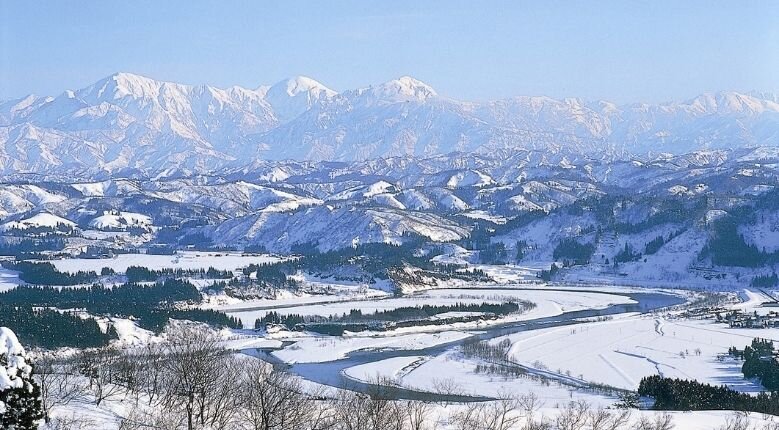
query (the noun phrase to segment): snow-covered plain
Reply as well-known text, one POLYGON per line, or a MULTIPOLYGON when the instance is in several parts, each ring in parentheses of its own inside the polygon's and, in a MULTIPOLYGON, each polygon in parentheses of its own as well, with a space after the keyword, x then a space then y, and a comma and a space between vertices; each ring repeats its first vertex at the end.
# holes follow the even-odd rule
POLYGON ((238 253, 181 251, 174 255, 130 254, 121 254, 109 259, 87 259, 79 258, 52 260, 51 262, 58 270, 71 273, 83 270, 100 272, 103 267, 109 267, 120 273, 125 272, 129 266, 140 266, 155 270, 167 268, 172 269, 206 269, 213 267, 219 270, 232 270, 245 267, 251 264, 261 264, 281 261, 283 258, 270 255, 245 255, 238 253))
POLYGON ((509 394, 519 396, 533 394, 548 407, 563 405, 572 400, 584 400, 593 405, 603 407, 612 406, 616 398, 579 390, 554 383, 546 383, 528 378, 507 377, 476 372, 477 361, 464 358, 460 353, 455 351, 436 356, 424 356, 398 357, 351 367, 345 370, 344 374, 353 379, 366 382, 388 379, 400 386, 435 393, 454 393, 470 395, 486 396, 496 398, 509 394))
POLYGON ((598 382, 625 389, 636 389, 642 377, 658 374, 668 377, 697 380, 701 382, 716 385, 726 384, 736 390, 747 392, 758 392, 762 388, 753 381, 745 380, 741 372, 741 362, 723 357, 731 345, 741 349, 757 337, 779 341, 779 329, 732 329, 708 320, 694 320, 639 317, 632 317, 610 321, 589 323, 572 327, 561 327, 514 334, 507 337, 512 343, 510 354, 511 359, 530 367, 566 372, 588 381, 598 382))
MULTIPOLYGON (((633 314, 620 315, 609 321, 587 322, 571 326, 522 332, 490 340, 497 343, 506 338, 512 342, 510 353, 512 360, 562 378, 602 383, 634 390, 641 377, 659 372, 666 376, 692 378, 711 383, 726 383, 741 391, 756 393, 760 386, 741 377, 737 362, 716 360, 730 346, 742 347, 758 336, 779 339, 779 330, 733 330, 709 321, 685 320, 672 313, 648 316, 633 314)), ((436 355, 414 354, 414 350, 455 342, 477 333, 478 327, 452 325, 434 328, 434 332, 422 330, 354 333, 339 337, 275 330, 267 332, 224 331, 225 346, 235 350, 272 349, 276 359, 290 364, 326 362, 341 359, 354 352, 366 350, 409 350, 409 356, 389 358, 344 369, 344 375, 356 380, 369 382, 388 377, 397 385, 422 391, 489 396, 535 394, 541 402, 540 415, 555 416, 557 409, 571 401, 584 400, 596 407, 609 407, 619 400, 614 396, 547 380, 524 377, 508 377, 476 371, 479 359, 465 357, 457 347, 436 355)), ((410 305, 489 301, 526 300, 534 302, 537 307, 515 319, 527 319, 557 315, 566 311, 603 308, 611 304, 632 302, 627 296, 607 293, 631 293, 641 289, 612 286, 585 287, 556 285, 554 291, 543 284, 515 284, 433 289, 402 298, 355 300, 353 295, 363 287, 358 284, 340 285, 333 281, 333 295, 285 296, 281 299, 232 303, 221 307, 232 314, 251 320, 269 309, 240 311, 241 307, 254 306, 274 307, 276 312, 326 315, 346 312, 355 307, 367 312, 410 305), (333 299, 332 303, 318 302, 333 299)), ((673 413, 676 429, 711 429, 720 426, 733 412, 673 413)), ((127 415, 122 400, 110 400, 99 408, 85 404, 79 411, 107 430, 116 428, 117 416, 127 415)), ((128 326, 131 322, 115 320, 120 336, 128 345, 143 340, 144 333, 128 326)), ((765 297, 747 290, 743 295, 744 302, 734 307, 757 309, 765 297)), ((445 418, 463 405, 435 405, 434 415, 445 418)), ((505 270, 506 281, 523 275, 527 268, 505 270)), ((76 412, 75 405, 70 405, 57 411, 59 417, 76 412)), ((650 411, 635 411, 634 417, 655 415, 650 411)), ((326 285, 325 280, 304 279, 326 285)), ((373 290, 386 298, 387 292, 373 290)), ((754 422, 762 421, 760 417, 752 416, 754 422)))
MULTIPOLYGON (((580 310, 589 308, 598 309, 614 304, 633 303, 630 299, 624 296, 583 291, 562 292, 539 289, 528 290, 492 289, 487 287, 479 288, 435 289, 404 297, 367 300, 332 301, 333 303, 305 305, 305 301, 293 304, 289 301, 282 301, 278 307, 271 307, 269 301, 265 301, 262 309, 249 309, 245 303, 219 307, 230 315, 239 318, 246 327, 251 327, 256 319, 261 318, 271 311, 281 314, 297 314, 305 316, 317 315, 321 316, 340 315, 355 309, 361 310, 364 314, 395 309, 401 307, 431 305, 453 305, 458 303, 477 304, 484 303, 499 303, 522 300, 534 303, 536 307, 525 313, 508 317, 514 320, 537 318, 558 315, 566 311, 580 310)), ((314 300, 313 296, 305 300, 314 300)))
POLYGON ((274 356, 288 363, 304 363, 332 361, 342 358, 355 351, 369 349, 395 349, 414 350, 438 345, 462 339, 471 335, 460 331, 443 331, 436 333, 415 333, 396 335, 368 335, 336 337, 332 336, 315 336, 302 338, 289 347, 273 352, 274 356))

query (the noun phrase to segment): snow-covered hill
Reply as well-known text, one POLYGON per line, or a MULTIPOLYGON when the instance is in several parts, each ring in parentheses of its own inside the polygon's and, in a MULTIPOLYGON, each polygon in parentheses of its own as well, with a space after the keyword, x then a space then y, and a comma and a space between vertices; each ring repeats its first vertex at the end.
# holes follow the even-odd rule
POLYGON ((37 229, 41 228, 48 229, 71 229, 77 226, 71 221, 49 213, 42 213, 44 212, 16 221, 11 221, 0 225, 0 231, 37 229))
MULTIPOLYGON (((477 262, 485 248, 502 245, 505 251, 489 250, 483 255, 548 264, 572 258, 559 255, 558 245, 571 240, 593 246, 589 265, 565 269, 561 275, 573 280, 629 275, 636 280, 670 282, 694 278, 719 283, 735 282, 734 273, 748 280, 757 273, 768 274, 779 268, 768 255, 751 268, 720 268, 711 258, 710 247, 722 220, 734 221, 737 240, 764 253, 776 252, 775 236, 779 189, 779 151, 761 147, 730 150, 711 150, 627 160, 608 160, 568 152, 502 151, 495 154, 463 153, 425 157, 401 156, 350 162, 259 161, 200 174, 145 177, 138 174, 103 179, 81 173, 67 179, 54 174, 32 183, 28 174, 0 186, 0 242, 14 244, 27 235, 36 239, 53 231, 74 251, 145 246, 149 242, 164 246, 266 249, 284 253, 313 246, 323 251, 377 242, 398 244, 409 240, 433 242, 432 248, 441 249, 442 243, 467 249, 469 258, 477 262)), ((423 91, 418 97, 436 97, 423 91)))

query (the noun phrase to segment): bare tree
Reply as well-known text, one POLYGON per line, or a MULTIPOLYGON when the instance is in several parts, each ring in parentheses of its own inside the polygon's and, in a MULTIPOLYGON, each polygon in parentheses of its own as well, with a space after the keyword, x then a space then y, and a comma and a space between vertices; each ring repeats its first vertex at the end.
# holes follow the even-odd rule
POLYGON ((410 430, 426 430, 434 428, 434 425, 430 423, 429 417, 432 410, 432 404, 428 402, 416 401, 406 401, 401 405, 406 414, 407 428, 410 430))
POLYGON ((617 430, 626 428, 630 420, 631 412, 625 409, 613 411, 614 410, 598 409, 590 411, 588 417, 589 429, 594 430, 617 430))
POLYGON ((111 346, 101 347, 82 351, 77 358, 79 370, 82 374, 88 378, 88 388, 94 397, 96 405, 100 405, 103 400, 116 396, 123 392, 124 388, 118 384, 117 373, 117 365, 120 355, 118 350, 111 346))
POLYGON ((60 406, 64 406, 81 397, 86 393, 86 388, 81 378, 78 374, 78 370, 71 361, 57 359, 54 355, 47 353, 36 359, 35 377, 40 387, 41 393, 41 401, 45 423, 51 423, 51 409, 60 406))
POLYGON ((749 419, 745 415, 736 413, 731 417, 727 417, 725 424, 717 430, 749 430, 753 428, 750 423, 749 419))
POLYGON ((508 430, 514 428, 526 418, 522 412, 526 403, 513 396, 503 394, 500 400, 490 402, 474 403, 467 405, 465 409, 452 415, 450 420, 456 429, 461 430, 508 430))
POLYGON ((240 410, 241 417, 250 430, 309 430, 327 427, 324 423, 328 422, 328 413, 316 402, 316 396, 305 392, 298 379, 286 373, 276 370, 272 366, 257 360, 245 360, 240 386, 242 408, 240 410))
POLYGON ((526 420, 526 425, 529 425, 533 423, 535 418, 535 415, 542 405, 541 401, 540 401, 535 393, 531 393, 517 397, 518 405, 522 410, 523 415, 526 420))
POLYGON ((205 425, 209 419, 208 408, 209 395, 219 387, 219 377, 224 374, 223 366, 229 353, 220 344, 219 338, 211 331, 198 326, 184 325, 171 325, 166 329, 167 341, 163 369, 168 378, 164 393, 163 406, 176 409, 183 412, 186 417, 187 429, 192 430, 197 425, 205 425))
MULTIPOLYGON (((371 382, 369 388, 366 393, 353 392, 344 390, 339 392, 332 405, 335 428, 339 430, 404 430, 411 413, 405 409, 408 403, 392 400, 396 395, 396 389, 388 379, 379 379, 371 382)), ((416 421, 417 425, 424 426, 424 422, 416 421)))
POLYGON ((125 350, 120 352, 115 363, 115 372, 114 379, 115 383, 124 387, 130 395, 131 393, 135 399, 136 403, 138 403, 140 396, 144 392, 145 364, 144 354, 142 352, 130 351, 125 350))
POLYGON ((142 352, 136 357, 142 370, 139 376, 139 383, 148 399, 148 404, 151 406, 159 397, 162 393, 165 381, 170 379, 164 378, 165 370, 165 351, 162 345, 155 343, 147 343, 144 347, 142 352))
MULTIPOLYGON (((450 378, 443 379, 436 379, 432 380, 433 390, 435 393, 449 396, 452 395, 458 395, 463 394, 464 390, 454 379, 450 378)), ((448 401, 443 404, 448 406, 448 401)))
POLYGON ((133 408, 129 414, 121 419, 119 423, 118 430, 176 430, 185 428, 186 424, 186 418, 183 414, 158 408, 133 408))
POLYGON ((241 404, 243 399, 240 392, 240 385, 242 380, 241 369, 244 364, 233 353, 224 357, 216 372, 212 376, 217 379, 209 391, 202 395, 200 409, 203 418, 202 423, 207 424, 210 429, 221 430, 232 428, 234 422, 238 416, 237 410, 241 404))
POLYGON ((559 430, 580 430, 584 428, 587 422, 590 410, 589 405, 585 402, 579 401, 577 402, 571 402, 561 409, 560 410, 555 418, 555 428, 559 430))
POLYGON ((46 428, 49 430, 91 430, 95 428, 95 422, 91 419, 74 414, 70 416, 61 416, 51 420, 47 424, 46 428))
POLYGON ((675 427, 672 418, 668 413, 661 414, 655 415, 654 420, 650 420, 646 417, 642 417, 635 425, 635 430, 671 430, 675 427))

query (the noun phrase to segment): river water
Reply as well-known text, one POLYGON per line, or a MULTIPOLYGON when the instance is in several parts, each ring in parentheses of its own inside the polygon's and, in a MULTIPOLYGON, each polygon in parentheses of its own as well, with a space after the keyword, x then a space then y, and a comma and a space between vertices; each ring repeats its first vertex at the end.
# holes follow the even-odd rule
MULTIPOLYGON (((437 356, 457 347, 470 339, 486 340, 511 334, 521 332, 582 323, 581 319, 616 315, 626 313, 645 313, 684 303, 684 299, 677 295, 656 292, 624 293, 590 290, 545 289, 542 291, 555 291, 566 292, 579 291, 623 296, 631 299, 636 303, 624 304, 614 304, 602 309, 591 309, 565 312, 560 315, 497 325, 465 331, 474 334, 467 338, 443 344, 417 349, 396 349, 366 350, 353 352, 341 359, 325 362, 285 364, 265 350, 248 350, 243 352, 275 364, 289 372, 313 382, 329 386, 361 392, 381 392, 381 395, 392 399, 423 400, 445 402, 462 402, 491 400, 486 397, 434 393, 402 388, 387 389, 370 383, 355 380, 344 375, 343 371, 351 367, 396 357, 417 356, 437 356)), ((512 292, 532 289, 511 288, 512 292)), ((499 287, 491 289, 505 289, 499 287)))

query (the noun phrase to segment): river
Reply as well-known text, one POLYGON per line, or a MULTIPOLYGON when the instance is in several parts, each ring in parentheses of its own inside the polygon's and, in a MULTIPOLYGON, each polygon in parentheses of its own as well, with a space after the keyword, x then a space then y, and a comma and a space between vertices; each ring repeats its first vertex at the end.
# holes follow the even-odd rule
MULTIPOLYGON (((629 313, 648 313, 659 309, 681 304, 685 301, 682 297, 672 294, 655 292, 641 293, 623 293, 607 291, 558 289, 544 289, 544 291, 558 291, 562 292, 581 291, 623 296, 631 299, 636 303, 624 304, 614 304, 602 309, 591 309, 565 312, 559 315, 497 325, 465 331, 474 334, 467 338, 443 344, 417 349, 388 349, 355 351, 338 360, 324 362, 287 364, 280 361, 267 350, 247 350, 242 352, 261 358, 309 381, 329 386, 361 392, 381 392, 382 396, 398 400, 423 400, 445 402, 466 402, 492 400, 486 397, 436 393, 403 388, 387 388, 349 378, 342 373, 346 368, 396 357, 415 356, 419 355, 436 356, 444 353, 475 337, 482 341, 520 332, 582 323, 581 319, 629 313)), ((531 290, 522 288, 511 288, 512 291, 531 290)), ((496 290, 509 288, 495 287, 496 290)))

